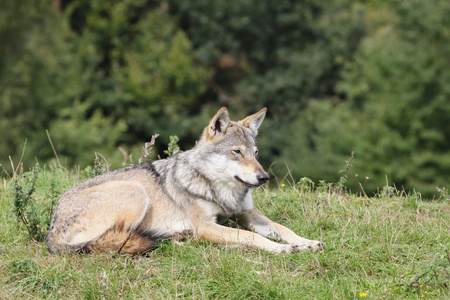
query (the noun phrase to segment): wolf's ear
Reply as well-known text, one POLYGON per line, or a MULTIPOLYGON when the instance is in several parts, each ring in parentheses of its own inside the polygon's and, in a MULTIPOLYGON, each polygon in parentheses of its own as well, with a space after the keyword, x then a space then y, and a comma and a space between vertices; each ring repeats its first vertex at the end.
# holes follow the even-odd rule
POLYGON ((227 108, 223 107, 222 107, 210 121, 207 130, 208 134, 211 138, 217 136, 224 135, 228 126, 230 122, 229 116, 227 108))
POLYGON ((267 109, 263 108, 258 112, 252 115, 248 116, 244 119, 240 121, 244 126, 250 129, 255 136, 258 134, 258 130, 266 114, 267 109))

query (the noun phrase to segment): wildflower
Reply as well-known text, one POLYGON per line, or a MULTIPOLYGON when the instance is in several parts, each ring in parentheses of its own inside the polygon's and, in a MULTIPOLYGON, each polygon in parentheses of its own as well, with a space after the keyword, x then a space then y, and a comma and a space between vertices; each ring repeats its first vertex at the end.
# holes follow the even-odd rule
POLYGON ((281 187, 284 188, 285 186, 285 184, 281 184, 281 187))
POLYGON ((421 298, 424 298, 424 295, 422 293, 421 298))
POLYGON ((427 292, 429 291, 424 291, 425 294, 429 293, 427 292))
POLYGON ((364 298, 365 297, 369 294, 362 292, 364 293, 360 293, 359 296, 364 298))
POLYGON ((423 288, 423 285, 418 286, 421 288, 423 288))

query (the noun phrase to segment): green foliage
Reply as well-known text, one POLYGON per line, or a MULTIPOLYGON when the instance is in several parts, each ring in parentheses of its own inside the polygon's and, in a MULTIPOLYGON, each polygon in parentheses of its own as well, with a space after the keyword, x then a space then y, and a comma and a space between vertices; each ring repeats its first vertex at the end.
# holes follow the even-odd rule
POLYGON ((168 149, 163 152, 169 156, 169 157, 173 156, 179 152, 180 150, 180 146, 179 148, 178 143, 179 139, 178 136, 172 136, 171 134, 170 139, 170 141, 168 145, 168 149))
MULTIPOLYGON (((87 39, 78 37, 72 32, 63 18, 58 18, 51 10, 50 6, 43 7, 39 6, 40 15, 36 16, 38 22, 36 26, 30 26, 23 38, 24 50, 16 55, 20 56, 9 69, 9 73, 3 82, 0 92, 2 103, 0 129, 3 133, 2 155, 12 154, 10 150, 21 146, 24 139, 28 139, 28 148, 23 159, 27 165, 36 157, 49 158, 54 155, 46 138, 45 128, 48 128, 53 137, 56 149, 62 158, 67 158, 71 164, 76 156, 86 161, 88 156, 90 161, 93 152, 87 153, 81 149, 94 149, 98 150, 111 149, 121 133, 126 129, 125 122, 121 121, 113 123, 100 110, 92 110, 92 102, 87 92, 95 72, 95 54, 87 39)), ((13 159, 17 159, 18 153, 14 153, 13 159)), ((34 5, 28 1, 26 5, 34 5)), ((6 157, 2 156, 3 163, 6 157)))
MULTIPOLYGON (((7 216, 13 205, 10 201, 14 194, 14 179, 4 180, 0 192, 0 214, 5 217, 0 225, 1 281, 0 299, 28 298, 30 294, 37 298, 55 299, 66 298, 148 298, 151 290, 151 298, 162 299, 175 297, 189 299, 294 299, 300 298, 323 299, 337 299, 360 298, 359 293, 366 293, 368 298, 412 299, 425 298, 446 299, 450 297, 450 245, 446 234, 450 222, 449 203, 445 201, 423 201, 419 193, 406 194, 394 188, 375 197, 361 197, 351 194, 338 193, 323 181, 315 188, 312 179, 303 178, 297 185, 254 191, 255 206, 273 220, 286 226, 303 236, 324 241, 327 247, 322 251, 277 255, 255 249, 228 247, 189 239, 183 247, 162 240, 156 249, 139 256, 93 253, 85 255, 53 255, 49 253, 43 241, 30 243, 25 230, 17 232, 16 221, 12 216, 7 216)), ((82 180, 77 174, 60 168, 48 168, 44 166, 38 173, 29 172, 19 184, 28 191, 32 180, 37 173, 33 195, 36 210, 41 218, 44 195, 52 195, 52 181, 58 194, 71 185, 82 180)))
POLYGON ((25 293, 36 293, 47 297, 56 293, 61 286, 64 286, 66 281, 70 278, 70 274, 65 272, 55 271, 36 264, 34 260, 30 258, 25 258, 18 260, 14 260, 8 264, 8 270, 9 275, 8 282, 15 285, 19 289, 25 293))
POLYGON ((41 225, 41 221, 36 212, 35 201, 32 197, 36 187, 36 183, 39 170, 39 166, 37 164, 32 171, 24 174, 23 181, 23 187, 16 182, 14 185, 13 212, 17 218, 17 221, 22 223, 28 231, 29 235, 33 240, 40 241, 44 240, 46 234, 41 225))
POLYGON ((352 162, 354 158, 354 151, 353 153, 352 151, 351 156, 346 162, 344 169, 340 170, 339 173, 342 174, 339 180, 336 184, 336 188, 341 191, 345 191, 346 186, 345 185, 348 180, 348 174, 349 172, 352 168, 352 162))
MULTIPOLYGON (((298 118, 299 113, 311 100, 334 95, 334 86, 339 79, 340 72, 345 62, 353 54, 364 31, 364 9, 359 5, 350 5, 351 1, 336 1, 322 4, 316 1, 259 1, 249 0, 231 1, 190 0, 186 1, 171 1, 175 13, 180 19, 181 26, 185 30, 195 46, 195 53, 199 60, 215 67, 214 83, 210 88, 209 94, 215 94, 218 99, 232 109, 243 113, 252 113, 259 107, 268 106, 268 117, 263 124, 262 134, 259 143, 267 151, 261 151, 261 160, 269 166, 274 160, 279 160, 282 166, 288 155, 284 151, 290 152, 289 125, 298 118)), ((291 152, 297 153, 300 147, 296 146, 291 152)))
MULTIPOLYGON (((206 89, 205 81, 211 76, 208 69, 195 65, 190 42, 182 31, 176 28, 172 19, 163 8, 150 10, 145 1, 117 1, 112 5, 103 1, 80 1, 72 2, 63 15, 56 16, 51 10, 51 5, 39 6, 38 23, 16 40, 25 49, 16 54, 17 58, 7 62, 9 74, 4 76, 0 92, 2 107, 0 114, 0 129, 4 134, 0 148, 1 164, 6 165, 7 154, 14 154, 13 160, 18 159, 17 153, 12 153, 13 149, 20 147, 24 139, 28 138, 28 148, 22 160, 28 165, 36 156, 44 160, 54 155, 46 140, 44 128, 48 128, 59 156, 70 165, 75 163, 84 166, 92 161, 92 153, 96 152, 113 157, 116 163, 121 154, 116 149, 121 143, 127 148, 136 144, 139 139, 146 138, 149 132, 159 131, 166 134, 174 131, 170 124, 178 117, 185 115, 197 96, 206 89)), ((12 9, 4 14, 10 17, 20 12, 12 9)), ((184 131, 178 132, 185 135, 189 129, 187 125, 184 131)))
MULTIPOLYGON (((450 54, 448 44, 434 37, 448 34, 448 27, 441 14, 448 11, 448 6, 445 1, 429 3, 412 1, 411 6, 406 6, 399 2, 394 5, 397 10, 402 11, 402 17, 391 16, 394 20, 387 24, 379 24, 372 35, 364 39, 354 61, 348 63, 340 88, 348 97, 348 103, 336 109, 338 118, 342 118, 340 131, 344 135, 348 134, 358 138, 347 143, 347 151, 355 151, 355 171, 371 178, 368 189, 372 191, 383 184, 386 175, 398 186, 403 186, 408 190, 415 189, 430 197, 435 192, 436 186, 444 186, 450 177, 450 159, 447 154, 449 146, 450 131, 442 126, 450 112, 450 105, 448 91, 445 87, 450 75, 443 60, 450 54), (441 25, 429 29, 436 30, 435 34, 422 36, 423 22, 434 22, 441 25), (344 115, 338 115, 341 110, 353 111, 354 121, 347 124, 348 118, 344 115), (417 10, 423 12, 420 23, 415 24, 417 10)), ((338 134, 334 130, 329 134, 338 134)))
MULTIPOLYGON (((335 89, 346 97, 345 101, 335 96, 319 101, 310 101, 307 108, 301 112, 298 119, 293 121, 288 131, 291 135, 282 157, 290 163, 293 176, 306 175, 315 180, 323 178, 329 181, 336 181, 336 172, 349 153, 355 152, 353 173, 365 179, 364 190, 373 193, 383 186, 387 178, 408 191, 418 190, 427 198, 437 197, 436 187, 447 185, 450 172, 450 162, 448 154, 450 135, 448 128, 442 125, 450 112, 449 92, 445 87, 450 73, 444 60, 450 54, 448 44, 437 37, 448 36, 448 20, 442 16, 449 12, 445 1, 432 2, 408 1, 375 6, 365 21, 367 32, 353 58, 344 62, 345 70, 335 89), (420 10, 420 22, 417 14, 420 10)), ((360 182, 349 177, 348 186, 354 191, 361 190, 360 182)))
MULTIPOLYGON (((324 180, 328 182, 339 182, 339 172, 353 151, 356 141, 355 136, 358 132, 357 129, 360 124, 351 111, 344 108, 345 103, 337 106, 331 101, 313 101, 308 105, 307 109, 302 112, 297 119, 291 122, 287 128, 288 136, 284 138, 286 144, 281 154, 283 159, 288 163, 294 177, 298 178, 301 174, 306 175, 315 181, 324 180), (357 131, 351 131, 347 128, 355 129, 357 131)), ((354 169, 348 171, 346 186, 353 183, 352 177, 354 169)), ((354 158, 352 163, 354 166, 359 159, 359 154, 355 150, 354 158)), ((284 172, 283 168, 279 166, 278 172, 284 172)))
POLYGON ((39 242, 44 241, 46 237, 57 201, 63 191, 70 183, 64 177, 64 171, 59 168, 51 171, 45 169, 41 170, 38 163, 32 170, 23 174, 20 178, 14 179, 14 183, 12 188, 13 192, 11 196, 12 209, 12 213, 16 218, 19 229, 25 229, 29 239, 39 242))
POLYGON ((311 192, 313 189, 315 184, 311 179, 307 177, 302 177, 298 183, 298 187, 299 186, 301 192, 305 193, 307 192, 311 192))
POLYGON ((450 54, 449 9, 446 1, 377 1, 339 0, 328 3, 308 0, 296 1, 215 0, 155 1, 144 0, 94 1, 85 0, 61 1, 62 11, 56 11, 50 3, 33 0, 18 4, 14 1, 0 0, 0 99, 1 103, 0 118, 0 166, 5 177, 10 155, 13 162, 19 160, 24 140, 28 143, 22 159, 26 169, 33 165, 36 157, 42 162, 53 160, 54 152, 47 140, 47 128, 63 165, 84 167, 92 163, 94 153, 102 153, 115 169, 123 162, 123 155, 139 155, 140 144, 156 131, 162 136, 153 146, 161 152, 173 134, 179 135, 181 148, 190 149, 209 119, 221 105, 242 117, 266 105, 268 113, 260 132, 261 163, 280 178, 286 173, 285 162, 289 165, 293 177, 338 182, 338 171, 353 151, 356 155, 345 185, 350 189, 374 194, 388 179, 408 191, 418 190, 427 198, 439 197, 436 187, 448 189, 450 169, 449 147, 450 129, 445 125, 450 113, 449 91, 446 86, 450 79, 447 58, 450 54))
POLYGON ((105 173, 109 170, 109 166, 105 158, 105 157, 102 156, 96 153, 95 156, 94 162, 91 174, 91 177, 95 177, 105 173))

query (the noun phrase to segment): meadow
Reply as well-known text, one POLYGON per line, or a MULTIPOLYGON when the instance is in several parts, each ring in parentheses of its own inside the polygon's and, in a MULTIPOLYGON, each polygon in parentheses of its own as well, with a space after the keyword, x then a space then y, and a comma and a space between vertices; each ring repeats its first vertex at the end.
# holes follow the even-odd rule
MULTIPOLYGON (((91 176, 98 167, 83 169, 67 170, 55 164, 37 167, 29 172, 2 179, 0 197, 0 299, 361 299, 450 299, 450 199, 446 190, 441 190, 440 197, 433 200, 423 200, 419 192, 408 193, 388 184, 375 195, 348 192, 342 185, 322 182, 314 183, 306 177, 297 182, 288 178, 270 187, 262 187, 254 192, 255 206, 271 219, 289 227, 302 236, 323 241, 326 246, 324 251, 305 251, 293 254, 276 255, 261 250, 238 247, 228 247, 190 240, 182 246, 163 239, 154 250, 135 256, 125 256, 114 253, 91 253, 75 255, 53 255, 48 252, 45 242, 45 236, 55 204, 60 194, 69 187, 91 176)), ((228 226, 238 226, 231 221, 228 226)))

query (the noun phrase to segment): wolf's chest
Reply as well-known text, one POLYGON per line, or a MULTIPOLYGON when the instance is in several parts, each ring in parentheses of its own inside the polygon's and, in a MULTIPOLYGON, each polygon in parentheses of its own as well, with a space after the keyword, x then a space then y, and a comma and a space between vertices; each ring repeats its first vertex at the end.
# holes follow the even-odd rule
POLYGON ((222 223, 229 219, 230 215, 227 215, 227 214, 223 208, 218 204, 214 202, 206 200, 201 199, 197 199, 196 202, 203 210, 205 214, 212 218, 214 218, 218 223, 222 223))

